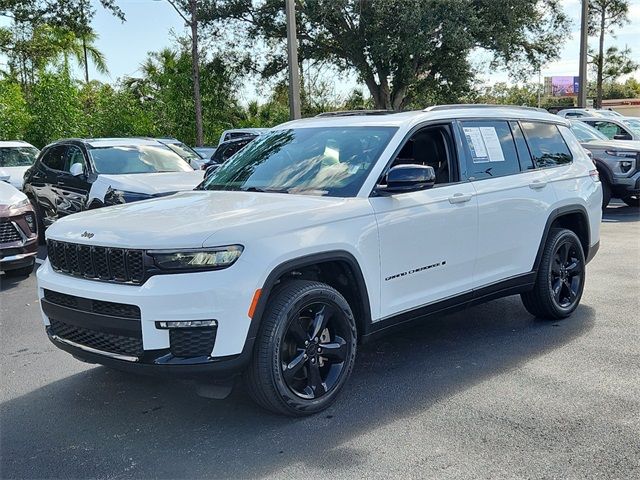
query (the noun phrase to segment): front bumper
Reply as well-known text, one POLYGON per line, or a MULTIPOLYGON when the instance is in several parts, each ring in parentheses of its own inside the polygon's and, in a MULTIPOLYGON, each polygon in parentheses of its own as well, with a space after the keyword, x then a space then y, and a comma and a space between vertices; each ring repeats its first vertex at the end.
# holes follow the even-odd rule
POLYGON ((616 177, 611 187, 612 188, 612 192, 615 196, 623 198, 630 195, 640 195, 640 170, 638 170, 633 176, 624 178, 616 177))
POLYGON ((49 339, 58 347, 85 361, 107 365, 120 369, 147 374, 178 376, 182 378, 205 376, 210 379, 225 378, 240 372, 249 361, 253 343, 248 337, 251 322, 248 311, 255 288, 252 275, 248 274, 240 261, 228 269, 219 271, 152 276, 143 285, 123 285, 79 278, 53 271, 48 260, 37 270, 40 304, 49 339), (159 322, 193 321, 194 320, 217 320, 214 332, 211 328, 160 328, 159 322))

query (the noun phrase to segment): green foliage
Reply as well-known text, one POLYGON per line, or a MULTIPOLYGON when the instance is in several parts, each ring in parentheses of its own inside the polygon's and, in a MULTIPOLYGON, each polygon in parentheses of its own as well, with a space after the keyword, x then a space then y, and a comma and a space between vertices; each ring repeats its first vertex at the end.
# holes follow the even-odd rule
POLYGON ((0 80, 0 140, 7 140, 24 139, 31 117, 27 109, 27 105, 19 85, 11 80, 0 80))
MULTIPOLYGON (((505 65, 513 74, 534 69, 542 62, 557 57, 563 36, 567 34, 567 21, 558 0, 451 0, 445 1, 423 0, 315 0, 296 2, 300 58, 330 63, 340 70, 355 72, 366 85, 377 108, 400 109, 415 104, 446 101, 469 89, 473 76, 467 55, 477 47, 493 54, 494 64, 505 65)), ((225 25, 230 20, 245 23, 251 38, 264 37, 273 50, 262 72, 269 76, 281 72, 286 65, 283 56, 283 43, 287 33, 281 0, 265 0, 258 2, 246 0, 227 0, 214 3, 203 20, 225 25)))
POLYGON ((83 135, 85 133, 82 107, 77 88, 67 72, 60 73, 42 73, 37 83, 33 85, 29 103, 29 112, 33 120, 30 124, 25 138, 35 145, 41 147, 57 139, 83 135))

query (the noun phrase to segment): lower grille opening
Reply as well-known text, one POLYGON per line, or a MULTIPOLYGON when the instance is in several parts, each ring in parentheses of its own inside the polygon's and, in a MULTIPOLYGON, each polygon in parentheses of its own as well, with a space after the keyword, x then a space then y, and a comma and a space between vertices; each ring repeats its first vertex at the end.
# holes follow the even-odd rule
POLYGON ((69 324, 56 319, 50 319, 51 328, 53 333, 61 338, 75 343, 102 351, 112 353, 139 357, 143 354, 142 337, 132 337, 101 332, 69 324))
POLYGON ((210 356, 214 346, 217 328, 178 328, 170 330, 170 350, 173 355, 177 357, 189 357, 210 356))

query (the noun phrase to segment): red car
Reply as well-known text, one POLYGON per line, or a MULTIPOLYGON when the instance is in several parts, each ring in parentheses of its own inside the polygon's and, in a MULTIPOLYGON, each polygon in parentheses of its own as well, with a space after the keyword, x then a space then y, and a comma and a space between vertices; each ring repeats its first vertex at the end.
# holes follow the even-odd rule
POLYGON ((38 243, 37 224, 34 210, 26 196, 8 183, 0 181, 0 271, 12 276, 28 276, 33 270, 37 253, 38 243))

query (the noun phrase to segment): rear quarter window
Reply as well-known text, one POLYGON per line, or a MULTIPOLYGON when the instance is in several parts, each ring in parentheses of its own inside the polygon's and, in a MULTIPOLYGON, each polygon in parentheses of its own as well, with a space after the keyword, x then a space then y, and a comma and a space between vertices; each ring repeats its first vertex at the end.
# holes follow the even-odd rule
POLYGON ((539 168, 545 168, 572 163, 572 155, 570 150, 559 130, 557 124, 538 122, 521 122, 521 126, 535 164, 539 168))

